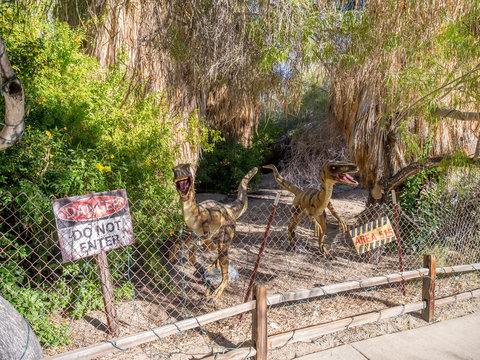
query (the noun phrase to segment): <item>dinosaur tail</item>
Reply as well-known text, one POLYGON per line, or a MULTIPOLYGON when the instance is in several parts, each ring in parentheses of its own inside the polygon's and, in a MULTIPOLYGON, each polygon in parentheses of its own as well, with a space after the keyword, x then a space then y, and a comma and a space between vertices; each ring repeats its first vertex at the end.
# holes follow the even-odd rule
POLYGON ((273 165, 264 165, 263 168, 271 169, 273 172, 274 177, 277 183, 283 188, 291 192, 295 195, 302 191, 300 189, 291 183, 288 182, 279 175, 277 168, 273 165))
POLYGON ((248 184, 251 179, 257 173, 258 169, 257 167, 254 167, 246 174, 240 183, 238 188, 238 192, 237 199, 229 206, 235 218, 240 217, 246 210, 248 205, 248 201, 247 190, 248 184))

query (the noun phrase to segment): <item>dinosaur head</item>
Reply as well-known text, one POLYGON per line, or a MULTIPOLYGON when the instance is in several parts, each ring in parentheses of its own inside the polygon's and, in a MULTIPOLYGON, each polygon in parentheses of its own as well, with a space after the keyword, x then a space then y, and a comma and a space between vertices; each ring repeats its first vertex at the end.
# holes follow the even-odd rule
POLYGON ((182 200, 188 200, 192 196, 194 189, 194 176, 195 174, 190 164, 181 164, 173 168, 174 178, 173 180, 175 184, 177 190, 182 200))
POLYGON ((359 184, 348 174, 353 173, 357 173, 359 169, 357 165, 353 163, 346 162, 340 161, 336 161, 332 162, 328 162, 323 168, 322 173, 322 179, 333 181, 335 183, 340 183, 345 184, 349 186, 355 187, 359 184))

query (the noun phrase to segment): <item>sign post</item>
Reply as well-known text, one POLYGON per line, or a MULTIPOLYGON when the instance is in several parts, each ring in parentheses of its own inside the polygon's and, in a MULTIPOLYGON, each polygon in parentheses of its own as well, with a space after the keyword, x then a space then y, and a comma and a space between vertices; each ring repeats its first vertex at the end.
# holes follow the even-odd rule
POLYGON ((96 260, 108 327, 110 334, 118 336, 118 325, 111 280, 111 276, 109 271, 106 251, 133 244, 134 239, 126 192, 124 189, 100 193, 91 193, 86 195, 53 200, 53 207, 63 262, 69 262, 90 256, 94 256, 96 260))
POLYGON ((117 313, 115 305, 112 286, 111 279, 111 275, 108 268, 108 264, 106 252, 103 251, 98 254, 94 255, 98 269, 98 273, 101 289, 105 310, 108 330, 111 335, 115 336, 119 336, 119 327, 117 317, 117 313))

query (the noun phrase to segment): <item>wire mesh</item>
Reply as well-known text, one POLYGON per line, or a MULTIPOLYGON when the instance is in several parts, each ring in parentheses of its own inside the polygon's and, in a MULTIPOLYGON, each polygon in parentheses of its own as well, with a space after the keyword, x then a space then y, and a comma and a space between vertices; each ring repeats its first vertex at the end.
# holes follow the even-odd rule
MULTIPOLYGON (((326 249, 334 256, 330 260, 320 253, 313 225, 305 215, 296 229, 297 251, 287 251, 287 228, 291 215, 292 195, 273 184, 249 193, 249 209, 238 219, 235 236, 228 254, 230 280, 222 296, 213 302, 205 301, 206 288, 220 283, 220 269, 205 271, 217 259, 217 252, 205 249, 199 239, 184 229, 180 207, 174 198, 171 203, 160 203, 147 199, 130 203, 135 239, 134 245, 109 251, 108 258, 121 336, 147 330, 239 304, 243 302, 262 243, 266 239, 255 282, 266 286, 270 294, 354 280, 359 282, 360 290, 300 301, 277 304, 269 307, 268 333, 273 334, 403 304, 421 301, 421 280, 405 282, 406 295, 402 295, 402 283, 373 287, 362 286, 362 279, 421 268, 423 254, 435 254, 438 267, 477 263, 480 259, 480 206, 477 194, 473 193, 444 197, 442 201, 419 211, 408 212, 390 202, 365 209, 364 198, 341 188, 332 201, 337 212, 343 215, 350 229, 384 216, 388 217, 401 244, 403 269, 400 265, 397 241, 359 255, 348 233, 339 232, 337 220, 327 213, 326 249), (277 192, 280 197, 268 234, 264 234, 277 192)), ((68 263, 62 263, 50 198, 3 192, 0 198, 0 267, 2 295, 25 316, 35 331, 47 355, 74 349, 102 341, 114 342, 108 334, 101 290, 94 259, 88 258, 68 263)), ((140 346, 144 358, 166 358, 197 353, 223 352, 244 345, 251 338, 251 315, 247 314, 240 324, 237 318, 231 318, 190 331, 182 331, 179 336, 140 346)), ((450 276, 437 275, 436 296, 441 297, 478 288, 479 276, 478 271, 467 274, 450 276)))

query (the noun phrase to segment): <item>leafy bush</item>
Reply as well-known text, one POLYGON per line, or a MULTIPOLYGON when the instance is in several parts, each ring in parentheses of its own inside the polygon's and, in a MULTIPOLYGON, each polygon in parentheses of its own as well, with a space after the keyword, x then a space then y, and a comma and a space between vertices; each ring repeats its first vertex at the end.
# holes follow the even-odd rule
MULTIPOLYGON (((271 160, 273 144, 282 130, 275 122, 273 122, 264 126, 260 125, 261 130, 255 133, 250 147, 245 148, 235 139, 230 139, 217 142, 212 151, 206 154, 200 162, 197 171, 197 190, 200 192, 220 192, 227 193, 236 192, 239 184, 242 179, 249 170, 254 167, 260 167, 264 164, 265 160, 271 160)), ((248 184, 252 185, 260 181, 260 175, 256 175, 248 184)))
MULTIPOLYGON (((197 191, 202 192, 215 192, 230 193, 236 191, 241 180, 250 169, 260 164, 261 162, 257 152, 251 148, 245 148, 235 140, 225 140, 216 144, 212 152, 205 155, 199 164, 196 176, 196 183, 197 191)), ((252 179, 250 184, 255 183, 256 179, 252 179)))
MULTIPOLYGON (((0 216, 4 219, 0 226, 0 291, 32 324, 43 344, 69 342, 68 336, 60 336, 68 325, 54 320, 56 315, 79 317, 86 311, 102 307, 95 267, 82 260, 62 265, 59 250, 48 234, 55 233, 51 202, 54 198, 125 188, 132 202, 146 202, 132 211, 138 229, 167 230, 182 220, 169 214, 147 215, 156 204, 164 203, 175 209, 175 191, 171 181, 171 170, 179 149, 174 143, 174 124, 182 120, 179 116, 171 113, 162 93, 142 91, 142 97, 129 93, 129 86, 132 78, 120 55, 116 65, 106 70, 93 58, 82 53, 81 48, 85 35, 81 29, 73 29, 50 18, 43 2, 5 2, 0 4, 0 35, 5 41, 9 59, 24 87, 26 103, 29 110, 25 133, 20 142, 0 154, 0 216)), ((208 149, 209 130, 200 125, 193 113, 189 120, 188 141, 208 149)), ((109 265, 119 271, 112 271, 114 278, 125 273, 126 255, 117 255, 111 251, 109 265)), ((120 296, 131 297, 131 289, 125 279, 117 278, 116 292, 120 296)), ((141 252, 152 245, 147 236, 139 235, 133 252, 141 252)), ((0 102, 0 113, 4 113, 4 104, 0 102)))
MULTIPOLYGON (((422 226, 411 227, 409 221, 405 222, 404 234, 403 238, 410 240, 406 245, 408 251, 417 252, 422 249, 426 251, 434 249, 438 250, 437 255, 441 253, 445 256, 445 249, 453 249, 460 247, 464 249, 468 246, 478 248, 479 241, 478 230, 474 236, 469 235, 469 231, 480 226, 477 215, 480 210, 478 200, 478 185, 480 173, 477 169, 468 167, 465 154, 460 152, 439 167, 423 171, 408 178, 400 190, 399 203, 403 211, 411 218, 415 219, 422 226), (459 229, 459 221, 463 223, 459 229)), ((443 259, 438 258, 436 262, 444 261, 443 265, 449 262, 447 258, 443 259)), ((477 261, 472 258, 464 261, 477 261)), ((426 156, 426 151, 422 156, 426 156)), ((472 250, 472 254, 476 252, 472 250)))

